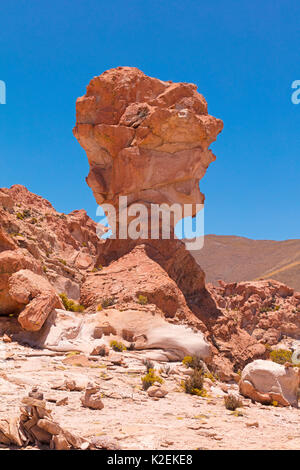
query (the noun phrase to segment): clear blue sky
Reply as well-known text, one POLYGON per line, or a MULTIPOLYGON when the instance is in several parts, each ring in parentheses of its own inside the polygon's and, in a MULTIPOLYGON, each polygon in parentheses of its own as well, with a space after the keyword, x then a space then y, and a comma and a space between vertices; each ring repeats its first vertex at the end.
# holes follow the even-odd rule
POLYGON ((115 0, 111 2, 99 0, 11 0, 0 4, 0 78, 7 84, 7 105, 0 105, 0 186, 8 187, 14 183, 24 184, 32 191, 49 199, 60 212, 83 208, 95 219, 96 206, 91 191, 85 183, 88 167, 86 156, 72 134, 75 117, 75 99, 85 93, 85 88, 91 78, 107 69, 121 65, 136 66, 147 74, 165 80, 195 82, 208 101, 209 112, 224 121, 224 129, 213 149, 217 156, 201 184, 201 189, 206 195, 206 233, 231 234, 251 237, 276 239, 299 238, 300 230, 299 204, 300 146, 300 106, 291 103, 291 83, 300 78, 300 0, 221 0, 217 1, 189 0, 115 0))

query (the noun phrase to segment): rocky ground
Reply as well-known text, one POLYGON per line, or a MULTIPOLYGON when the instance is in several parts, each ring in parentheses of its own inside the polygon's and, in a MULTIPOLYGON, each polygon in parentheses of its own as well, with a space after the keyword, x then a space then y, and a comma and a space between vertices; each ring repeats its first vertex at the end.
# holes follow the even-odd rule
MULTIPOLYGON (((186 377, 187 370, 180 362, 171 364, 171 373, 162 375, 168 394, 163 398, 151 398, 141 387, 141 376, 145 374, 145 366, 142 362, 145 353, 133 351, 121 353, 125 363, 116 366, 109 360, 116 355, 106 357, 61 355, 52 352, 38 350, 6 342, 5 350, 8 359, 1 363, 0 391, 1 395, 0 410, 0 420, 17 411, 21 403, 21 398, 25 396, 35 387, 42 392, 56 422, 72 433, 88 439, 96 437, 106 440, 123 449, 293 449, 300 446, 299 421, 299 410, 292 408, 282 408, 254 404, 249 400, 243 399, 243 406, 235 411, 228 411, 224 405, 225 387, 219 383, 210 384, 206 381, 208 396, 203 398, 184 393, 179 383, 186 377), (81 401, 87 381, 93 382, 99 385, 104 406, 100 411, 83 407, 81 401), (54 390, 66 380, 74 380, 82 391, 54 390)), ((238 385, 232 384, 225 388, 236 390, 238 385)))

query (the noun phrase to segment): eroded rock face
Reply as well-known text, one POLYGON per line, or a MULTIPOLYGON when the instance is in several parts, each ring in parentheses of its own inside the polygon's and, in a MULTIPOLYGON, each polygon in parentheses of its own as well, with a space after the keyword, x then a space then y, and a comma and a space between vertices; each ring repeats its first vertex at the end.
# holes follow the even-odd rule
POLYGON ((94 268, 96 260, 99 255, 102 243, 96 235, 96 223, 89 218, 84 210, 78 210, 68 214, 58 213, 49 202, 41 197, 30 192, 24 186, 14 185, 9 189, 1 187, 0 194, 0 293, 0 313, 14 313, 5 299, 7 282, 7 275, 22 269, 29 269, 46 277, 55 289, 59 292, 65 292, 71 299, 78 300, 80 295, 80 286, 86 272, 94 268))
POLYGON ((119 67, 107 71, 91 80, 85 95, 76 101, 76 125, 74 135, 85 150, 90 164, 90 171, 87 181, 92 190, 98 204, 110 203, 117 207, 119 195, 127 195, 129 204, 136 202, 174 204, 203 203, 204 197, 199 191, 198 182, 204 175, 208 166, 216 158, 208 148, 223 128, 223 122, 207 114, 207 103, 194 84, 165 82, 148 76, 136 68, 119 67))

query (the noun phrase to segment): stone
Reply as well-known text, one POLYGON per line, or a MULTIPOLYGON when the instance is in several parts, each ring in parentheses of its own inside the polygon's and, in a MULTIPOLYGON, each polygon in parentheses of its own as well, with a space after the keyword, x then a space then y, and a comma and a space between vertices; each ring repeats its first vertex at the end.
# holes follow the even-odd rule
POLYGON ((109 354, 109 347, 107 345, 103 344, 95 347, 90 354, 93 356, 108 356, 109 354))
POLYGON ((12 341, 12 339, 6 334, 4 334, 2 339, 3 341, 3 342, 7 343, 11 343, 12 341))
POLYGON ((165 387, 157 385, 152 385, 154 386, 149 387, 147 391, 149 397, 161 398, 165 397, 168 393, 167 389, 165 387))
POLYGON ((68 405, 68 397, 65 397, 61 399, 56 401, 56 406, 63 406, 68 405))
POLYGON ((7 445, 11 445, 11 444, 19 446, 23 446, 23 442, 20 435, 19 428, 19 418, 16 414, 4 420, 0 420, 0 443, 7 445))
POLYGON ((44 397, 43 393, 39 391, 37 387, 35 387, 29 392, 28 396, 35 399, 39 400, 43 400, 44 398, 44 397))
POLYGON ((19 315, 18 320, 23 329, 30 331, 39 331, 52 311, 56 308, 63 308, 61 300, 48 280, 30 270, 24 269, 12 274, 9 280, 9 295, 14 300, 25 307, 19 315))
POLYGON ((86 389, 84 396, 81 399, 82 406, 90 408, 96 410, 100 410, 104 408, 104 405, 101 399, 101 395, 100 388, 92 384, 89 384, 86 389))
POLYGON ((52 437, 51 446, 54 450, 62 450, 67 451, 65 450, 70 450, 72 446, 69 444, 67 440, 63 434, 59 434, 61 435, 55 435, 52 437))
POLYGON ((247 397, 266 405, 276 402, 282 406, 289 406, 298 407, 299 372, 298 368, 285 368, 284 366, 271 361, 263 360, 257 360, 247 365, 243 370, 239 384, 240 393, 246 397, 247 397))

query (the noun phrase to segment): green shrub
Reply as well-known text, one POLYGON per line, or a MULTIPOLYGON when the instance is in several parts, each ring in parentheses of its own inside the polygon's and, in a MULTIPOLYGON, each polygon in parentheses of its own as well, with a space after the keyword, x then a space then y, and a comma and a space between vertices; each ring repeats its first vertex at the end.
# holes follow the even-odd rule
POLYGON ((66 266, 67 264, 67 262, 63 259, 59 259, 59 262, 66 266))
POLYGON ((66 310, 74 312, 83 312, 84 310, 84 306, 79 304, 72 300, 68 298, 66 294, 64 293, 59 294, 59 295, 66 310))
POLYGON ((291 362, 292 358, 292 352, 288 350, 280 349, 276 350, 274 350, 270 352, 270 358, 272 361, 282 365, 286 363, 287 362, 291 362))
POLYGON ((117 340, 112 340, 110 343, 111 348, 115 351, 118 352, 122 352, 126 350, 127 349, 125 345, 121 342, 115 341, 117 340))
POLYGON ((194 369, 192 375, 188 377, 183 381, 182 385, 186 393, 190 394, 204 397, 208 395, 206 391, 203 387, 204 377, 203 372, 202 370, 194 369))
POLYGON ((160 376, 156 375, 154 369, 149 369, 149 371, 146 375, 141 378, 142 382, 142 386, 143 390, 146 390, 157 382, 161 384, 163 383, 163 379, 160 376))
POLYGON ((145 296, 141 294, 139 295, 138 296, 138 303, 142 305, 146 305, 148 303, 148 299, 147 296, 145 296))

